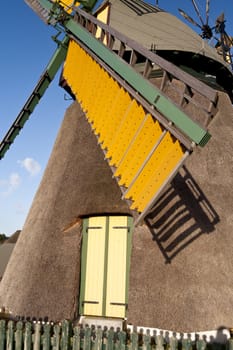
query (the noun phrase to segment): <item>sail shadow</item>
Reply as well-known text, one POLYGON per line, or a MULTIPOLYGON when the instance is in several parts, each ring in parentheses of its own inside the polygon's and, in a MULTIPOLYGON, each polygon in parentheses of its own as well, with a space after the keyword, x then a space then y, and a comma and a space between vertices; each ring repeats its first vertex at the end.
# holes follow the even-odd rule
POLYGON ((170 263, 174 257, 203 234, 209 234, 215 230, 215 226, 219 221, 219 216, 205 195, 203 191, 198 185, 186 167, 184 166, 161 196, 155 205, 145 219, 145 222, 150 230, 154 241, 156 241, 165 259, 166 263, 170 263))

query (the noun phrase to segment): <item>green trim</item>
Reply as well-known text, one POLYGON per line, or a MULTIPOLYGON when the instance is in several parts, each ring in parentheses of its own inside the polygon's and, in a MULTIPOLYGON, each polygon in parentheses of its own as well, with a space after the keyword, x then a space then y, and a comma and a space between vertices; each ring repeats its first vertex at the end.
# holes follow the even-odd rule
POLYGON ((107 281, 108 265, 108 261, 109 243, 109 225, 110 219, 109 221, 109 216, 106 217, 105 226, 105 249, 104 264, 104 268, 103 285, 103 289, 102 308, 102 316, 106 316, 106 306, 107 288, 107 281))
POLYGON ((38 0, 38 1, 41 5, 42 6, 47 10, 49 11, 53 8, 54 4, 47 0, 38 0))
MULTIPOLYGON (((129 216, 128 215, 127 222, 127 226, 129 227, 129 231, 127 234, 127 246, 126 265, 126 273, 125 290, 125 303, 128 304, 129 281, 130 269, 131 256, 132 246, 133 227, 133 218, 129 216)), ((127 313, 127 308, 126 311, 127 313)))
POLYGON ((210 134, 200 126, 192 120, 174 104, 168 99, 154 86, 150 82, 144 78, 112 51, 111 51, 88 32, 72 19, 69 19, 64 25, 67 30, 80 40, 102 60, 126 81, 130 85, 137 91, 152 105, 177 127, 189 137, 197 144, 203 145, 209 140, 210 134))
POLYGON ((79 311, 80 315, 83 315, 84 309, 83 302, 85 294, 86 274, 87 258, 88 238, 88 233, 87 229, 89 225, 89 219, 87 218, 88 219, 83 219, 82 239, 81 256, 81 277, 80 286, 79 305, 79 311))
POLYGON ((69 39, 69 37, 67 36, 65 36, 62 41, 58 44, 58 47, 51 59, 46 69, 51 80, 52 79, 55 77, 55 76, 58 70, 65 59, 66 57, 69 39))

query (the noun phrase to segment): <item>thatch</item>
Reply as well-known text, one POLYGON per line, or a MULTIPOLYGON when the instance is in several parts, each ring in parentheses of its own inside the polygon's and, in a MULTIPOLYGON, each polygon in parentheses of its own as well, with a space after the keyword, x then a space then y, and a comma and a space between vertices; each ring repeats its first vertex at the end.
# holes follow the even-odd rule
MULTIPOLYGON (((233 195, 232 191, 233 183, 232 175, 233 171, 232 155, 233 143, 232 107, 227 95, 221 94, 218 105, 219 111, 209 127, 213 137, 205 148, 196 150, 153 209, 145 224, 136 228, 134 233, 130 279, 128 322, 138 326, 153 327, 178 331, 195 331, 213 329, 223 326, 230 327, 233 323, 232 309, 233 299, 233 279, 232 268, 233 260, 231 235, 233 220, 232 211, 233 195)), ((86 215, 109 213, 130 213, 127 204, 122 201, 120 191, 106 163, 87 122, 77 103, 74 103, 67 112, 42 181, 0 287, 0 305, 7 307, 14 313, 26 316, 47 317, 54 320, 76 317, 79 287, 81 227, 79 218, 86 215)))
POLYGON ((15 245, 11 243, 5 243, 0 245, 0 282, 2 278, 7 265, 10 258, 10 257, 15 245))
POLYGON ((77 305, 79 289, 81 226, 80 216, 108 213, 129 213, 128 205, 121 200, 121 192, 116 182, 112 177, 112 173, 105 160, 102 152, 97 144, 96 139, 78 104, 74 103, 68 110, 65 117, 45 172, 17 244, 0 287, 0 305, 10 309, 16 315, 47 318, 54 320, 60 320, 66 318, 72 319, 77 312, 77 305))
POLYGON ((16 243, 19 237, 21 230, 18 230, 16 231, 8 238, 6 242, 9 243, 16 243))
POLYGON ((137 228, 134 233, 129 299, 128 321, 134 325, 167 329, 178 331, 192 331, 216 329, 220 326, 232 327, 233 323, 232 307, 233 303, 233 275, 232 271, 233 261, 232 251, 233 247, 232 235, 233 221, 232 207, 233 203, 233 164, 232 160, 233 146, 233 115, 232 106, 227 95, 221 94, 218 105, 219 112, 210 125, 210 130, 212 138, 205 148, 196 150, 189 159, 186 164, 158 202, 151 214, 147 219, 147 224, 137 228))
MULTIPOLYGON (((136 228, 134 234, 130 280, 128 322, 138 326, 153 327, 178 331, 193 331, 213 329, 223 326, 230 327, 233 323, 232 309, 233 297, 233 281, 232 266, 233 262, 231 233, 233 221, 232 211, 233 195, 232 191, 233 183, 232 175, 233 169, 232 157, 233 143, 232 107, 228 97, 222 94, 218 106, 220 111, 212 122, 210 129, 213 136, 208 145, 203 149, 197 149, 158 202, 144 225, 136 228)), ((80 224, 79 217, 85 215, 109 213, 129 213, 127 205, 120 198, 120 191, 114 180, 92 133, 76 102, 67 112, 48 165, 0 288, 0 305, 7 307, 17 314, 41 317, 47 316, 51 319, 73 318, 77 310, 80 264, 80 224)))

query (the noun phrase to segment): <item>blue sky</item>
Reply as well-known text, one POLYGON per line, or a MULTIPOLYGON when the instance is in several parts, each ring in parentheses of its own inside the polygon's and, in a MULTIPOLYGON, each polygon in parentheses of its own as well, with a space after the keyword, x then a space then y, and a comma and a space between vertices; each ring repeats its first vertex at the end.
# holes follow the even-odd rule
MULTIPOLYGON (((64 99, 65 92, 58 85, 59 72, 30 118, 4 158, 0 162, 0 233, 10 235, 18 229, 22 229, 25 220, 40 182, 65 112, 71 101, 64 99)), ((52 28, 46 26, 36 14, 21 0, 15 0, 11 8, 6 0, 2 4, 2 14, 0 24, 1 34, 1 49, 0 53, 1 73, 0 108, 0 140, 4 136, 26 101, 56 48, 56 43, 50 38, 57 32, 52 28)), ((233 35, 233 0, 211 0, 210 5, 210 25, 214 24, 215 18, 224 10, 227 19, 226 28, 229 34, 233 35)), ((159 0, 159 6, 179 16, 177 8, 181 8, 198 21, 190 0, 159 0)), ((203 15, 205 1, 197 0, 203 15)))

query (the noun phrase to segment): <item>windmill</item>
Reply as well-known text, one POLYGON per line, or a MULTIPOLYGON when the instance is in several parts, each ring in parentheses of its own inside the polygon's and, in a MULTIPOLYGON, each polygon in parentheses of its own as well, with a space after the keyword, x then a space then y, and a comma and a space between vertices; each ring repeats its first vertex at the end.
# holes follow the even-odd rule
POLYGON ((201 32, 200 35, 203 39, 208 40, 214 39, 217 41, 215 45, 217 51, 232 68, 232 54, 231 50, 233 45, 233 38, 227 34, 226 29, 226 22, 224 13, 221 13, 217 18, 214 26, 210 26, 209 21, 210 4, 210 0, 206 0, 205 17, 204 19, 202 15, 195 0, 192 0, 193 7, 199 19, 199 23, 191 17, 184 11, 182 9, 178 9, 181 15, 189 22, 200 29, 201 32))
MULTIPOLYGON (((82 9, 74 5, 69 1, 54 2, 49 0, 27 0, 26 2, 46 23, 63 30, 64 34, 62 41, 58 42, 58 48, 26 103, 0 145, 0 158, 3 156, 43 95, 64 60, 65 63, 61 79, 61 85, 76 98, 81 100, 83 109, 89 111, 87 115, 102 148, 106 153, 106 157, 111 167, 115 169, 114 174, 123 190, 123 197, 132 202, 130 206, 140 213, 138 222, 143 219, 167 183, 176 172, 193 149, 192 142, 196 143, 202 146, 206 144, 211 135, 204 128, 204 121, 201 127, 173 104, 174 114, 169 114, 165 105, 170 106, 172 102, 163 95, 158 88, 150 83, 150 74, 154 67, 160 66, 164 75, 164 81, 161 87, 163 89, 167 74, 166 61, 160 58, 154 53, 144 51, 142 47, 129 40, 87 12, 95 5, 95 1, 80 3, 84 4, 82 9), (128 96, 126 104, 132 105, 129 109, 128 117, 131 121, 131 109, 134 110, 134 115, 138 115, 138 124, 136 130, 131 129, 132 135, 126 130, 131 124, 127 123, 124 131, 118 123, 118 116, 114 124, 112 119, 106 123, 98 121, 97 110, 92 110, 89 99, 86 95, 87 91, 82 91, 83 85, 77 86, 83 78, 73 80, 75 75, 80 75, 92 68, 92 62, 94 58, 101 61, 98 65, 107 66, 105 76, 98 75, 97 72, 89 82, 91 87, 95 79, 97 85, 105 79, 112 83, 110 91, 120 86, 125 89, 133 90, 128 96), (135 140, 139 140, 140 123, 149 123, 158 118, 157 113, 165 116, 166 121, 159 117, 159 129, 154 125, 157 140, 153 142, 155 151, 158 147, 157 142, 163 147, 163 142, 168 142, 175 153, 174 157, 175 161, 165 168, 164 180, 158 178, 154 183, 154 175, 147 173, 147 166, 153 166, 153 151, 149 150, 146 159, 144 155, 132 174, 128 174, 126 166, 132 148, 136 147, 135 140), (77 56, 76 62, 85 54, 85 50, 92 51, 92 55, 80 61, 74 71, 75 64, 73 60, 77 56), (150 106, 148 112, 150 116, 148 121, 143 112, 149 102, 156 107, 156 114, 150 106), (142 199, 139 195, 141 188, 137 185, 143 181, 147 195, 142 199), (139 74, 137 68, 143 59, 142 69, 144 74, 139 74), (123 144, 119 146, 119 136, 120 136, 123 144), (187 119, 187 123, 182 122, 183 117, 187 119), (77 37, 81 44, 76 45, 77 37), (137 98, 136 92, 140 94, 140 99, 137 98), (140 102, 142 97, 145 102, 140 102), (182 114, 182 118, 177 116, 182 114)), ((159 9, 139 1, 133 4, 137 12, 140 6, 145 13, 153 13, 159 9)), ((187 75, 186 79, 181 83, 185 86, 191 85, 195 90, 201 90, 196 86, 196 81, 187 75)), ((183 74, 172 66, 170 72, 178 79, 183 79, 183 74)), ((103 6, 101 14, 107 18, 106 11, 107 1, 103 6)), ((102 96, 108 95, 108 91, 103 90, 107 85, 103 86, 102 96)), ((210 102, 215 104, 215 92, 210 102)), ((90 94, 94 92, 94 87, 90 89, 90 94)), ((121 110, 122 118, 124 117, 124 110, 121 110)))
MULTIPOLYGON (((78 313, 85 316, 111 317, 122 320, 128 311, 128 289, 130 252, 132 237, 132 228, 143 233, 142 241, 146 238, 152 248, 150 230, 154 230, 155 241, 160 236, 159 246, 163 254, 156 266, 159 273, 161 259, 163 266, 158 281, 164 286, 166 267, 163 258, 169 263, 183 247, 174 252, 174 248, 191 230, 194 235, 189 242, 196 240, 205 229, 200 225, 193 224, 192 207, 189 214, 184 210, 185 201, 172 202, 175 196, 171 195, 170 184, 186 162, 196 153, 196 162, 201 169, 206 161, 197 162, 210 138, 208 126, 215 117, 219 93, 150 50, 151 39, 146 49, 140 41, 133 40, 112 26, 111 17, 109 22, 108 2, 103 3, 100 9, 93 15, 68 2, 41 0, 27 0, 27 2, 45 22, 61 30, 64 36, 58 43, 58 47, 41 78, 1 144, 0 157, 4 155, 37 104, 60 66, 64 63, 60 84, 76 100, 67 113, 46 172, 29 214, 15 251, 0 287, 0 303, 10 308, 15 314, 39 317, 47 316, 55 321, 65 318, 74 319, 78 313), (154 213, 159 212, 160 220, 164 210, 170 214, 174 207, 174 217, 169 216, 164 232, 156 234, 157 223, 153 223, 154 213), (183 223, 183 217, 188 229, 166 247, 162 246, 167 236, 183 223), (81 279, 78 273, 81 259, 81 279), (96 268, 100 261, 102 270, 96 268), (83 257, 79 260, 81 248, 83 257), (84 284, 89 277, 90 284, 84 284), (170 208, 165 210, 167 202, 170 208), (114 250, 118 243, 119 250, 114 250), (86 145, 87 140, 92 142, 86 145)), ((114 13, 119 21, 124 15, 143 27, 144 15, 150 23, 154 23, 154 15, 158 16, 158 9, 140 0, 113 1, 109 12, 114 20, 114 13)), ((130 312, 136 312, 152 294, 151 308, 160 306, 160 298, 166 294, 157 288, 151 288, 151 294, 138 300, 138 307, 129 308, 130 312), (158 290, 158 298, 153 296, 158 290)), ((187 184, 194 188, 196 197, 191 207, 204 202, 204 196, 185 171, 184 178, 189 177, 187 184)), ((213 229, 218 217, 209 204, 207 213, 214 218, 207 227, 213 229)), ((190 262, 191 255, 178 263, 179 275, 190 262)), ((180 23, 161 11, 161 24, 173 20, 179 27, 180 23)), ((153 278, 154 265, 147 261, 150 274, 147 280, 148 285, 153 278)), ((171 265, 168 270, 169 279, 176 283, 171 265)), ((183 294, 174 288, 168 288, 180 298, 183 294)), ((135 262, 142 266, 147 256, 135 262)), ((141 280, 146 275, 138 265, 141 280)), ((148 251, 148 255, 154 259, 159 255, 148 251)), ((156 313, 153 308, 152 317, 159 317, 162 312, 156 313)), ((195 254, 195 264, 199 264, 200 260, 195 254)), ((197 295, 200 289, 196 288, 192 295, 197 295)), ((140 247, 139 251, 145 255, 145 249, 140 247)), ((143 288, 138 288, 137 293, 141 294, 143 288)), ((138 29, 132 35, 139 36, 138 29)), ((210 311, 208 320, 212 319, 210 311)), ((186 278, 193 277, 188 273, 186 278)))

